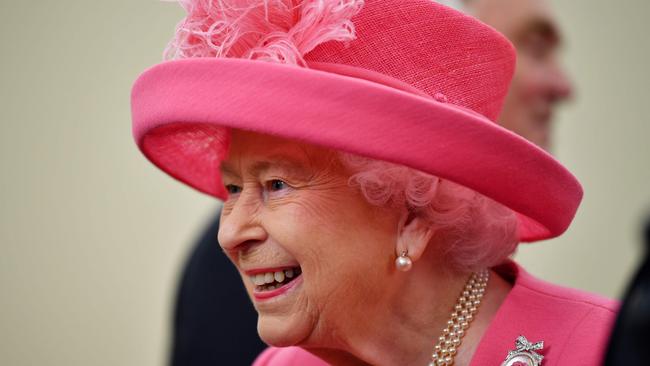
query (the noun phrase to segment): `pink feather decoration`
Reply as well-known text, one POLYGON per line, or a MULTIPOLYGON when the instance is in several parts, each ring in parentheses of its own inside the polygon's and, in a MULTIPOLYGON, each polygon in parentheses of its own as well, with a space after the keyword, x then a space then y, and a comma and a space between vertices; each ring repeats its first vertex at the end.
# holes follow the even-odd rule
POLYGON ((347 42, 355 39, 355 29, 351 18, 359 12, 364 4, 364 0, 177 0, 187 13, 187 17, 178 24, 175 35, 165 50, 164 59, 174 59, 204 57, 220 57, 250 59, 307 66, 303 56, 322 43, 329 41, 347 42))

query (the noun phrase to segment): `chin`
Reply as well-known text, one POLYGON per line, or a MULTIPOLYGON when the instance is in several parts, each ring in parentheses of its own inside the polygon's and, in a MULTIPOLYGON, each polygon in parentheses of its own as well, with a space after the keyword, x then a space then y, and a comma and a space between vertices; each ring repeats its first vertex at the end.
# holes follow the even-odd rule
POLYGON ((278 347, 285 347, 298 345, 303 343, 311 333, 311 327, 307 319, 301 320, 297 314, 280 316, 274 315, 267 315, 259 314, 257 329, 260 337, 267 345, 278 347))

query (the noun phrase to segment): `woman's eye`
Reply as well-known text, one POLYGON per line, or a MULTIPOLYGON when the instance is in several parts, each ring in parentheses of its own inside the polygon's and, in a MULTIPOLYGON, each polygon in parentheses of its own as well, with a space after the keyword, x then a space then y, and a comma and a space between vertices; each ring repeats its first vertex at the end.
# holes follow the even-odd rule
POLYGON ((237 194, 241 192, 241 187, 235 185, 229 184, 227 186, 226 184, 226 189, 229 195, 232 195, 237 194))
POLYGON ((267 189, 271 191, 279 191, 288 188, 288 184, 283 181, 276 179, 267 182, 267 189))

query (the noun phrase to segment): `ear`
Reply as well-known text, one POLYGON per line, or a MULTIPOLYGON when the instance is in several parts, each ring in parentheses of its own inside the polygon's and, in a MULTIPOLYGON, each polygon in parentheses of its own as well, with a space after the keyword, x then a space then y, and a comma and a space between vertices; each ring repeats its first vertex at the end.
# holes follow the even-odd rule
POLYGON ((431 224, 416 214, 406 212, 402 217, 399 222, 396 247, 396 255, 400 255, 402 252, 406 251, 413 262, 417 261, 422 255, 433 237, 434 231, 431 224))

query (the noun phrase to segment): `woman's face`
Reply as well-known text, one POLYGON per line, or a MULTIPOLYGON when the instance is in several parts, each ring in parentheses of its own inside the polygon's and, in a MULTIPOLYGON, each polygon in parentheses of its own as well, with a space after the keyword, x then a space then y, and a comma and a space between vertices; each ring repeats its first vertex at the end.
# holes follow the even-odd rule
POLYGON ((345 332, 346 324, 354 324, 360 315, 371 313, 375 307, 386 306, 382 298, 398 292, 398 286, 393 282, 396 237, 399 215, 393 211, 369 205, 358 190, 348 185, 349 172, 341 165, 333 151, 270 136, 234 130, 229 155, 222 165, 222 177, 229 194, 222 211, 219 242, 242 276, 244 284, 259 314, 258 331, 266 342, 276 346, 336 343, 330 335, 345 332))

